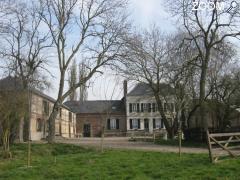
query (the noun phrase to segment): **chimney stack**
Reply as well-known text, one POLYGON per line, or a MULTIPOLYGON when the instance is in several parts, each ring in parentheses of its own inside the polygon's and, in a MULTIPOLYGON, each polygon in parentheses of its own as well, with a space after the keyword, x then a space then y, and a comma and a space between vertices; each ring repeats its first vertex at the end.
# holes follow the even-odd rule
POLYGON ((124 98, 125 102, 126 101, 127 91, 128 87, 127 86, 127 80, 124 80, 123 84, 124 98))

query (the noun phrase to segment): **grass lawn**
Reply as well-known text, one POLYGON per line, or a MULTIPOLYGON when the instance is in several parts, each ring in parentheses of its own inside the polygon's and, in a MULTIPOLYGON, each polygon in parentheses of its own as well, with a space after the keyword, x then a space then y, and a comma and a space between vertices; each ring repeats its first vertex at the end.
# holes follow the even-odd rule
POLYGON ((12 160, 4 160, 0 158, 0 179, 11 179, 15 180, 20 179, 32 179, 36 180, 41 179, 104 179, 118 180, 119 179, 137 179, 141 180, 148 179, 239 179, 240 175, 239 166, 240 168, 240 159, 229 159, 217 164, 209 164, 208 154, 183 154, 180 159, 177 154, 171 153, 148 152, 134 151, 106 150, 104 154, 92 149, 85 149, 77 146, 58 144, 53 145, 43 144, 34 144, 32 147, 32 168, 25 168, 27 153, 26 154, 27 144, 20 144, 12 146, 13 155, 14 156, 12 160), (54 161, 54 156, 56 156, 56 164, 54 161))

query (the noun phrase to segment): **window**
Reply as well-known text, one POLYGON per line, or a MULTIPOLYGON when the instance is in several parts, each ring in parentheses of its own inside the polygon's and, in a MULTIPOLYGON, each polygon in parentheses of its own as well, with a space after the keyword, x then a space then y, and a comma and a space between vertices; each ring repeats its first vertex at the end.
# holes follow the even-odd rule
POLYGON ((37 132, 41 132, 42 130, 42 121, 39 117, 36 122, 36 128, 37 132))
POLYGON ((109 130, 114 129, 119 129, 119 119, 108 119, 107 124, 109 130))
POLYGON ((148 103, 148 112, 151 112, 151 103, 148 103))
POLYGON ((49 103, 45 100, 43 100, 43 111, 45 115, 49 115, 49 103))
POLYGON ((156 128, 159 129, 161 128, 161 119, 156 119, 156 128))
POLYGON ((140 108, 139 103, 130 103, 129 106, 129 110, 130 114, 132 112, 140 112, 140 108))
POLYGON ((164 128, 163 125, 163 123, 161 119, 159 118, 157 119, 153 119, 153 128, 156 129, 164 128))
POLYGON ((69 122, 72 122, 72 114, 73 113, 69 112, 69 122))
POLYGON ((62 117, 62 109, 60 107, 59 116, 60 114, 60 120, 62 117))
POLYGON ((151 103, 141 103, 141 112, 151 112, 151 103))
POLYGON ((129 107, 129 112, 132 113, 132 104, 130 102, 129 107))
POLYGON ((130 119, 130 129, 140 129, 141 128, 140 125, 140 119, 130 119))

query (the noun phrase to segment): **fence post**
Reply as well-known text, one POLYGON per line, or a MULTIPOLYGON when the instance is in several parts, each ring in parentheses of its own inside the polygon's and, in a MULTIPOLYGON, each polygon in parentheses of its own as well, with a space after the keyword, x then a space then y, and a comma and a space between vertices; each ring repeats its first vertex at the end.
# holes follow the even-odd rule
POLYGON ((179 146, 179 157, 181 157, 181 153, 182 139, 182 133, 180 128, 178 132, 179 146))
POLYGON ((207 135, 206 139, 207 138, 208 147, 209 153, 210 162, 214 163, 213 162, 212 150, 212 146, 210 141, 209 130, 206 131, 206 137, 207 135))

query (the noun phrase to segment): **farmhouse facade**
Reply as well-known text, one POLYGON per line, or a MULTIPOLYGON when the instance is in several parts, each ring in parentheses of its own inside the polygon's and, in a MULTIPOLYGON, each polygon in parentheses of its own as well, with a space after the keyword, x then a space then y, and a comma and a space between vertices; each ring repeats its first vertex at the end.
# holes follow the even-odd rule
MULTIPOLYGON (((143 83, 140 83, 135 86, 133 90, 128 93, 126 97, 126 110, 127 132, 130 133, 134 131, 136 135, 136 132, 140 134, 144 133, 148 133, 152 134, 155 131, 161 131, 165 130, 164 124, 161 118, 161 116, 158 110, 157 104, 155 98, 151 89, 147 84, 143 83)), ((162 100, 167 119, 170 121, 168 122, 173 122, 173 119, 175 115, 175 105, 174 100, 175 99, 171 98, 171 94, 166 95, 168 96, 162 97, 162 100)), ((166 84, 160 84, 160 88, 165 90, 168 91, 172 88, 166 84)))
POLYGON ((69 101, 65 103, 64 104, 74 111, 76 114, 76 129, 77 137, 97 137, 101 136, 102 132, 104 131, 105 136, 125 136, 126 130, 126 120, 125 109, 123 100, 107 100, 105 101, 86 101, 82 102, 74 101, 69 101))
MULTIPOLYGON (((91 101, 86 101, 82 102, 76 101, 70 101, 63 103, 68 107, 76 114, 76 132, 79 137, 88 137, 101 136, 103 129, 105 136, 122 136, 131 135, 132 133, 140 135, 146 134, 151 134, 155 131, 166 131, 160 115, 157 108, 157 104, 150 88, 144 83, 139 83, 128 93, 127 85, 127 81, 124 81, 123 85, 124 93, 122 100, 91 101)), ((164 97, 169 100, 166 104, 166 100, 167 99, 163 100, 167 118, 172 121, 175 113, 174 102, 170 97, 164 97)), ((160 86, 163 88, 169 87, 165 83, 160 86)))
MULTIPOLYGON (((6 92, 11 92, 7 94, 10 96, 14 96, 18 95, 23 97, 23 101, 26 105, 23 116, 19 121, 19 129, 15 136, 21 141, 23 141, 23 137, 28 140, 28 136, 29 122, 29 118, 30 120, 30 134, 31 140, 39 140, 47 138, 48 134, 48 126, 49 124, 48 119, 54 103, 56 100, 36 89, 32 88, 29 90, 24 90, 22 85, 18 79, 9 76, 5 78, 0 80, 0 95, 6 94, 6 92), (28 114, 30 114, 30 118, 29 117, 28 114)), ((62 105, 57 116, 55 123, 56 136, 60 136, 64 137, 69 138, 75 137, 76 131, 76 115, 66 106, 62 105)), ((0 102, 1 104, 5 102, 0 102)))

